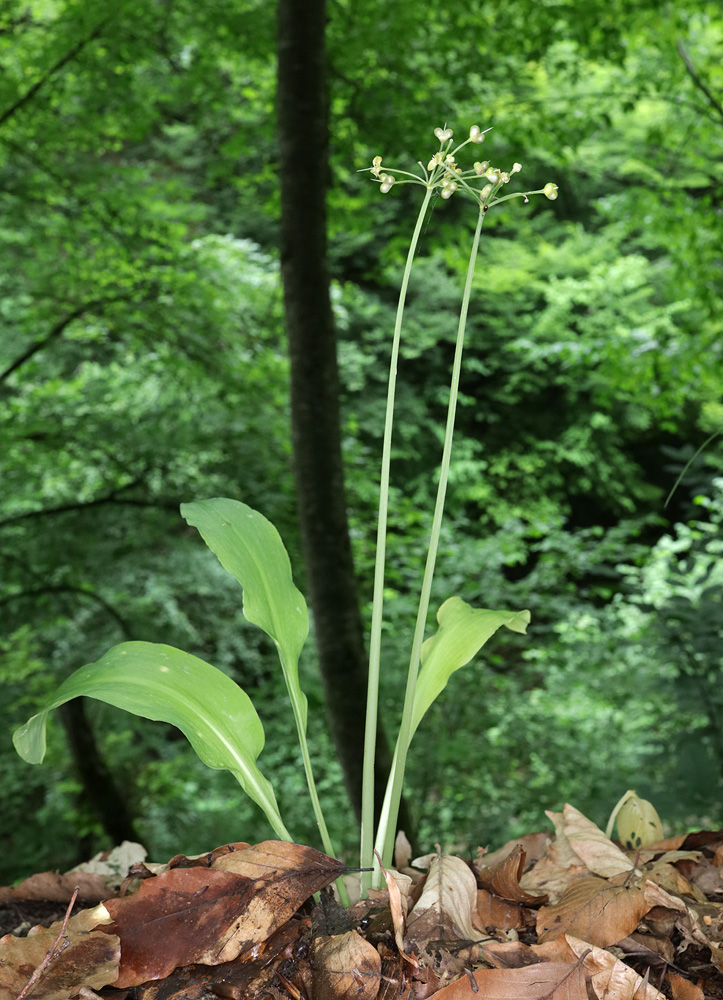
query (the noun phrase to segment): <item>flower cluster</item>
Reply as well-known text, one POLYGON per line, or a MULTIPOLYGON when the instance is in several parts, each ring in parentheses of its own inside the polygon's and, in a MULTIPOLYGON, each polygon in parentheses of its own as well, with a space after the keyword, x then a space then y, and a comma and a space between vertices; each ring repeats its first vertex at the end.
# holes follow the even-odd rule
POLYGON ((557 184, 547 183, 542 189, 499 196, 499 192, 510 180, 512 175, 522 170, 521 163, 514 163, 510 171, 503 171, 490 165, 489 161, 475 161, 472 169, 463 170, 457 163, 457 155, 462 148, 470 143, 479 144, 483 142, 487 130, 482 130, 476 125, 472 125, 467 139, 453 148, 453 131, 448 128, 435 128, 434 133, 441 147, 429 160, 426 165, 420 160, 421 175, 394 168, 382 169, 382 156, 375 156, 370 171, 374 179, 379 181, 381 193, 388 193, 396 182, 421 184, 428 189, 437 190, 443 199, 447 200, 460 188, 475 199, 484 211, 493 205, 514 197, 522 197, 526 203, 532 194, 544 194, 549 200, 555 200, 558 196, 557 184), (480 188, 473 183, 481 178, 488 182, 480 188))

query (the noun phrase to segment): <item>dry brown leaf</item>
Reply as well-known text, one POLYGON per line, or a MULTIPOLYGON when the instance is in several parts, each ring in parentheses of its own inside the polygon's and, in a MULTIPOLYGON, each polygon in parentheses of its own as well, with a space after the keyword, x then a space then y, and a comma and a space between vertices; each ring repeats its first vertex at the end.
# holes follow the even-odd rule
POLYGON ((588 869, 572 848, 564 831, 564 815, 547 811, 546 814, 555 825, 555 839, 548 845, 546 853, 530 870, 521 876, 520 884, 523 889, 532 892, 546 892, 551 902, 555 902, 569 885, 572 879, 588 875, 588 869))
POLYGON ((221 964, 262 943, 295 912, 308 897, 334 880, 343 869, 343 865, 313 849, 271 840, 245 851, 225 854, 214 862, 214 868, 176 868, 143 882, 135 894, 126 898, 106 901, 122 944, 121 971, 116 986, 125 987, 164 977, 176 967, 192 963, 221 964), (233 868, 248 871, 251 875, 238 874, 233 868))
POLYGON ((389 903, 395 941, 400 955, 417 969, 419 963, 415 958, 407 955, 404 948, 405 919, 408 909, 409 899, 408 895, 411 878, 396 872, 390 872, 382 866, 381 870, 387 886, 389 897, 389 903), (402 884, 405 890, 403 895, 401 889, 402 884))
MULTIPOLYGON (((496 968, 520 968, 530 965, 538 964, 540 960, 531 947, 520 941, 492 941, 486 942, 480 946, 480 954, 485 963, 496 968)), ((570 961, 569 957, 563 961, 570 961)))
POLYGON ((97 873, 71 872, 62 875, 55 872, 44 872, 33 875, 21 882, 15 887, 0 887, 0 904, 5 904, 15 900, 39 900, 66 903, 70 900, 75 888, 79 888, 78 901, 96 905, 112 893, 105 876, 97 873))
POLYGON ((648 983, 623 962, 615 958, 610 952, 598 947, 591 947, 588 942, 566 934, 567 943, 582 962, 583 968, 590 978, 590 984, 599 1000, 666 1000, 665 996, 648 983))
POLYGON ((629 874, 634 866, 624 852, 614 845, 610 839, 600 829, 573 806, 566 804, 563 809, 563 829, 572 850, 594 874, 607 878, 623 873, 629 874))
POLYGON ((547 894, 531 894, 521 888, 520 881, 524 868, 526 855, 522 846, 518 844, 507 857, 498 862, 494 867, 483 866, 477 869, 481 887, 488 890, 503 899, 528 905, 542 904, 548 901, 547 894))
POLYGON ((357 1000, 375 1000, 379 991, 381 974, 381 957, 375 948, 355 931, 351 930, 343 934, 331 937, 319 937, 314 940, 313 978, 315 1000, 343 1000, 348 997, 357 1000))
POLYGON ((439 991, 435 996, 439 1000, 533 1000, 587 1000, 585 976, 581 967, 576 964, 541 962, 535 965, 512 969, 482 969, 473 973, 474 987, 469 978, 465 977, 439 991))
POLYGON ((477 886, 475 877, 462 858, 448 855, 436 856, 432 857, 424 889, 407 920, 406 943, 416 950, 419 943, 431 940, 461 939, 474 940, 478 935, 472 920, 476 907, 477 886))
POLYGON ((669 972, 668 976, 673 1000, 705 1000, 705 996, 703 990, 698 986, 681 976, 673 972, 669 972))
POLYGON ((484 931, 488 928, 494 928, 501 931, 506 931, 512 929, 523 929, 525 925, 524 915, 520 906, 502 899, 483 889, 477 891, 477 904, 475 920, 475 925, 484 931))
POLYGON ((556 904, 542 908, 538 913, 537 926, 538 940, 541 944, 566 932, 603 948, 615 944, 633 932, 650 908, 643 888, 637 885, 629 886, 614 886, 597 876, 575 881, 556 904))
POLYGON ((400 830, 396 836, 394 846, 394 867, 399 871, 410 866, 410 862, 412 855, 412 850, 411 845, 404 831, 400 830))
POLYGON ((550 835, 544 831, 539 833, 526 834, 516 839, 509 841, 497 850, 488 853, 486 848, 479 847, 477 851, 477 858, 474 864, 476 870, 486 867, 493 868, 503 861, 519 846, 524 849, 528 864, 532 864, 544 856, 550 841, 550 835))
MULTIPOLYGON (((90 910, 84 910, 69 919, 65 935, 70 944, 54 958, 28 996, 28 1000, 61 1000, 75 993, 83 986, 97 989, 115 982, 118 974, 120 946, 118 937, 97 928, 110 922, 110 918, 104 906, 100 905, 90 910)), ((33 927, 26 938, 9 935, 0 938, 0 1000, 15 1000, 55 943, 63 922, 58 921, 47 928, 33 927)))

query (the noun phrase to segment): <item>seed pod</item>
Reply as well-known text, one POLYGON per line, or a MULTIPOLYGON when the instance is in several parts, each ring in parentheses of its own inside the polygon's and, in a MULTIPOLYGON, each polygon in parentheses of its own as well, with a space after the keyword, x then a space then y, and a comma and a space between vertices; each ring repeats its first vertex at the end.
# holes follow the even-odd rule
POLYGON ((661 821, 653 805, 647 800, 640 798, 633 792, 628 797, 617 813, 617 830, 619 839, 627 849, 634 850, 656 842, 663 839, 663 831, 661 821))

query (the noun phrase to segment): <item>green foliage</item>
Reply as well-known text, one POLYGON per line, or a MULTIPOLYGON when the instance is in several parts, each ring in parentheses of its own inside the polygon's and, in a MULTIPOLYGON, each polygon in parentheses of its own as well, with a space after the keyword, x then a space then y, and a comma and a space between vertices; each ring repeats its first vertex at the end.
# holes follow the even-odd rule
MULTIPOLYGON (((666 510, 661 502, 695 450, 716 428, 721 386, 719 115, 685 65, 678 41, 698 77, 720 105, 721 15, 716 5, 627 3, 557 6, 402 2, 386 7, 330 6, 329 47, 332 132, 330 239, 342 368, 347 475, 361 592, 370 596, 375 484, 388 339, 412 206, 405 190, 384 201, 355 172, 377 154, 414 161, 430 126, 450 118, 491 123, 499 162, 524 158, 524 182, 534 188, 554 172, 561 193, 552 210, 499 211, 489 221, 469 328, 448 507, 433 602, 458 592, 470 603, 531 608, 533 656, 508 635, 483 673, 462 671, 424 720, 425 765, 409 771, 408 787, 424 841, 491 841, 541 825, 543 810, 570 798, 601 822, 626 786, 665 800, 664 819, 702 817, 720 825, 716 728, 702 694, 716 670, 716 596, 690 598, 682 581, 716 533, 692 526, 719 523, 694 496, 713 498, 722 455, 719 439, 691 467, 666 510), (656 609, 646 553, 684 529, 704 533, 687 550, 661 561, 657 572, 671 592, 656 609)), ((300 753, 289 738, 271 644, 243 623, 236 586, 177 524, 179 501, 202 494, 240 496, 275 522, 300 568, 289 460, 287 385, 275 247, 278 207, 273 108, 273 8, 241 3, 144 5, 128 0, 112 10, 61 0, 51 5, 11 3, 2 10, 0 101, 0 419, 2 426, 0 541, 4 745, 1 749, 4 879, 42 867, 64 867, 109 844, 85 799, 59 724, 50 722, 47 769, 24 769, 11 753, 9 735, 71 670, 121 641, 143 638, 173 643, 219 666, 258 698, 268 738, 266 769, 280 775, 278 794, 288 824, 299 837, 315 836, 301 810, 300 753)), ((443 397, 471 223, 454 201, 432 207, 410 291, 393 461, 383 713, 394 721, 425 546, 443 397)), ((138 826, 154 855, 208 849, 210 838, 252 837, 260 822, 223 772, 204 772, 164 728, 137 724, 99 704, 90 717, 111 768, 138 803, 138 826), (235 828, 221 814, 225 804, 239 816, 235 828)), ((343 795, 327 733, 311 711, 308 740, 338 845, 353 840, 341 817, 343 795)), ((321 698, 312 660, 301 669, 312 708, 321 698)))

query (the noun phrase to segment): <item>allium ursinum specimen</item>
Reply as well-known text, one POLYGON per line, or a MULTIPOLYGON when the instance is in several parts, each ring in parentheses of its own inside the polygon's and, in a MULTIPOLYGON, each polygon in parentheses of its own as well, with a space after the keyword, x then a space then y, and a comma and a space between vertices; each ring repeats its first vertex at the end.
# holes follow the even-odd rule
POLYGON ((433 130, 440 146, 426 164, 418 160, 421 174, 390 167, 382 168, 382 156, 374 156, 370 173, 385 195, 396 184, 418 184, 426 189, 411 242, 401 285, 392 345, 382 457, 374 591, 370 640, 369 677, 365 739, 361 839, 361 866, 368 867, 374 863, 374 845, 386 867, 390 864, 407 752, 412 733, 414 699, 446 493, 466 320, 482 224, 488 209, 512 198, 522 198, 526 204, 531 194, 542 194, 551 200, 557 199, 557 185, 548 182, 543 189, 505 194, 499 193, 521 169, 521 163, 514 163, 510 171, 503 171, 486 161, 476 161, 471 168, 463 169, 457 162, 458 153, 468 144, 482 144, 486 133, 474 124, 463 142, 454 147, 452 130, 445 127, 433 130), (403 312, 410 273, 424 219, 432 196, 437 193, 447 201, 457 190, 470 195, 480 209, 471 252, 460 314, 439 483, 412 647, 402 720, 375 845, 372 841, 374 789, 373 784, 374 751, 377 726, 386 537, 392 428, 396 381, 403 312))

